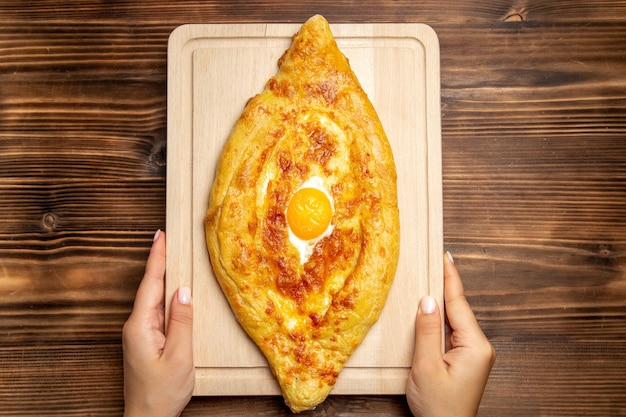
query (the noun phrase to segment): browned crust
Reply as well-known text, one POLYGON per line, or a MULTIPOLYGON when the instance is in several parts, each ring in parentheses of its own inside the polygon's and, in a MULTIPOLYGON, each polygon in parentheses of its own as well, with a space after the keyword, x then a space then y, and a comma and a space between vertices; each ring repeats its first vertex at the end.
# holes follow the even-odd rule
POLYGON ((225 146, 219 161, 205 222, 207 245, 215 275, 237 319, 264 354, 280 385, 287 403, 294 412, 310 409, 323 401, 330 392, 345 362, 379 317, 396 270, 399 247, 399 226, 395 167, 390 146, 377 115, 344 56, 338 48, 326 20, 314 15, 295 36, 291 46, 280 59, 278 73, 269 80, 264 91, 248 101, 225 146), (301 266, 297 250, 289 244, 285 212, 288 196, 311 175, 324 178, 334 200, 333 233, 318 243, 309 261, 301 266))

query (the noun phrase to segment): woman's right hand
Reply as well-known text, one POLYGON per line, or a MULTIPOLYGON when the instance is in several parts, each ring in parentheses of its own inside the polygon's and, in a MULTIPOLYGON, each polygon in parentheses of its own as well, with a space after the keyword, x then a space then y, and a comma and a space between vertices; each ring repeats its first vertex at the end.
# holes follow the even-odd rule
POLYGON ((439 308, 434 298, 426 295, 420 302, 420 310, 416 319, 416 339, 413 363, 406 390, 407 401, 414 417, 475 417, 492 367, 496 357, 495 350, 482 331, 464 294, 462 282, 451 255, 447 253, 444 260, 444 293, 445 311, 451 332, 446 336, 446 352, 442 353, 441 345, 442 337, 442 328, 439 308))

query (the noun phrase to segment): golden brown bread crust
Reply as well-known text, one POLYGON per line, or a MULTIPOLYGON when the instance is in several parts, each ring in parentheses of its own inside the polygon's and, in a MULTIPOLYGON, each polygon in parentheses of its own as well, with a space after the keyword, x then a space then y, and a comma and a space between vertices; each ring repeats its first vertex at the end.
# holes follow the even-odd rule
POLYGON ((399 226, 395 167, 390 146, 377 115, 344 56, 338 49, 327 22, 322 16, 313 16, 295 36, 291 46, 280 59, 278 73, 269 80, 264 91, 248 101, 225 146, 219 161, 205 221, 207 245, 215 275, 239 322, 264 354, 280 385, 287 404, 295 413, 312 408, 323 401, 331 391, 344 364, 378 318, 383 307, 396 270, 399 247, 399 226), (290 197, 303 182, 313 176, 323 178, 334 201, 333 230, 331 235, 318 242, 309 260, 302 266, 297 250, 289 243, 285 209, 290 197))

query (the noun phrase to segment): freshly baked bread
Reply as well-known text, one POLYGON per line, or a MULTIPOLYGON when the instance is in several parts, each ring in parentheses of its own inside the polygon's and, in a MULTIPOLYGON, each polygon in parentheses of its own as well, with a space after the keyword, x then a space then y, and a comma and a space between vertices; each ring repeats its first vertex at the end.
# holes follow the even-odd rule
POLYGON ((327 21, 322 16, 314 16, 304 24, 280 60, 278 73, 268 81, 263 92, 248 101, 221 154, 205 220, 206 238, 212 266, 218 281, 238 321, 265 356, 280 385, 287 404, 294 413, 313 408, 324 400, 332 389, 345 363, 380 315, 396 270, 399 252, 399 216, 397 204, 396 173, 391 149, 378 116, 334 39, 327 21))

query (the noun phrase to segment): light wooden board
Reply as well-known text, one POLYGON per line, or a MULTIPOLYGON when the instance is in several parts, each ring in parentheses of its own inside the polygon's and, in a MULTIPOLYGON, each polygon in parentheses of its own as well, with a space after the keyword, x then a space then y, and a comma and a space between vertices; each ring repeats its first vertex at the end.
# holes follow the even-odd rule
MULTIPOLYGON (((172 33, 169 43, 168 62, 167 233, 167 265, 166 298, 168 305, 175 290, 182 285, 192 286, 194 317, 194 360, 196 368, 195 395, 260 395, 279 394, 280 390, 260 352, 237 323, 213 275, 205 243, 203 221, 219 155, 233 125, 249 97, 262 91, 265 83, 277 70, 277 60, 288 47, 300 24, 214 24, 181 26, 172 33)), ((412 358, 414 342, 414 321, 420 297, 430 292, 442 304, 442 195, 441 170, 439 47, 436 35, 430 27, 420 24, 336 24, 331 26, 338 43, 378 112, 391 144, 397 168, 401 231, 400 259, 395 280, 382 315, 344 368, 333 391, 337 394, 403 394, 412 358)))

